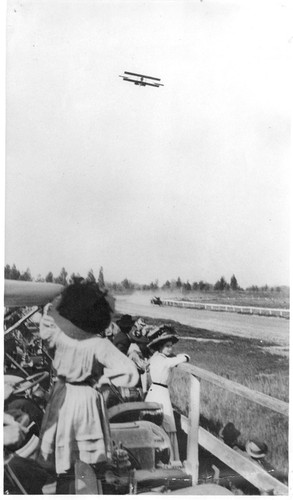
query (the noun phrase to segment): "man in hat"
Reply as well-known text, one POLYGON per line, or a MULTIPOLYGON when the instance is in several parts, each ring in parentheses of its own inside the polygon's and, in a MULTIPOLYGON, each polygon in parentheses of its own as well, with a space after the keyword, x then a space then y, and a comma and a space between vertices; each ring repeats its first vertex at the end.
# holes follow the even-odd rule
POLYGON ((113 344, 124 354, 127 355, 127 353, 131 343, 131 340, 129 334, 134 325, 135 322, 131 316, 127 314, 123 315, 122 315, 120 319, 116 322, 120 330, 115 336, 113 340, 113 344))

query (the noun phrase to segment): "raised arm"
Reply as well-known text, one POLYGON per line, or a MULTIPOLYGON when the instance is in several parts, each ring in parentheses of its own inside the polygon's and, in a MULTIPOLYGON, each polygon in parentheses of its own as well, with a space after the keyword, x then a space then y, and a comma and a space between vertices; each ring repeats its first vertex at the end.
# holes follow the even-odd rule
POLYGON ((171 357, 166 358, 165 362, 171 367, 174 367, 181 363, 185 362, 189 362, 190 358, 187 354, 178 354, 177 356, 171 357))
POLYGON ((139 377, 137 369, 134 363, 125 355, 120 351, 107 339, 100 339, 102 341, 97 343, 96 355, 97 360, 105 366, 104 375, 112 380, 111 381, 115 386, 130 387, 135 386, 138 382, 139 377))
POLYGON ((59 328, 56 324, 53 318, 47 312, 50 305, 51 304, 47 304, 47 306, 45 306, 44 313, 40 321, 39 330, 39 334, 42 339, 43 340, 48 341, 50 346, 54 345, 55 341, 55 337, 58 332, 59 328))

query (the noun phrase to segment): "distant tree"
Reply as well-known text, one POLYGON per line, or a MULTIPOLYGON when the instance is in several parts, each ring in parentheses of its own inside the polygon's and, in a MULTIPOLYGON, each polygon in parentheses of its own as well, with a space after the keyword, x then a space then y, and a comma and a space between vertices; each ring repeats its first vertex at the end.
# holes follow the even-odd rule
POLYGON ((156 281, 150 283, 149 288, 151 290, 157 290, 158 288, 158 280, 154 280, 156 281))
POLYGON ((171 284, 169 280, 167 280, 163 286, 162 288, 165 289, 170 289, 171 284))
POLYGON ((188 280, 187 282, 183 284, 183 287, 185 291, 191 291, 191 286, 188 280))
POLYGON ((201 280, 199 283, 199 290, 201 290, 201 291, 205 289, 205 283, 201 280))
MULTIPOLYGON (((87 281, 94 283, 96 283, 96 279, 94 275, 94 273, 92 269, 90 269, 87 276, 87 281)), ((105 286, 103 277, 102 279, 103 283, 103 286, 105 286)), ((100 280, 100 275, 99 278, 100 280)))
POLYGON ((11 270, 10 275, 10 279, 14 280, 18 280, 20 279, 20 275, 21 275, 20 271, 17 269, 15 264, 13 264, 11 270))
POLYGON ((68 274, 64 267, 63 266, 58 277, 56 278, 55 279, 55 283, 61 284, 65 286, 67 285, 67 276, 68 274))
POLYGON ((103 272, 103 267, 100 267, 98 279, 99 288, 103 290, 105 288, 105 284, 103 272))
POLYGON ((170 284, 170 288, 173 292, 176 288, 176 280, 172 279, 170 284))
POLYGON ((20 275, 19 279, 23 281, 32 281, 32 278, 31 273, 28 267, 27 269, 24 273, 20 274, 20 275))
POLYGON ((11 273, 11 268, 9 264, 7 264, 6 266, 5 264, 4 271, 4 278, 6 279, 10 279, 11 273))
POLYGON ((44 282, 45 281, 43 277, 42 278, 41 274, 38 274, 36 280, 34 281, 39 282, 44 282))
POLYGON ((129 290, 134 288, 134 286, 131 282, 131 281, 126 278, 121 282, 122 287, 126 290, 129 290))
POLYGON ((218 280, 214 286, 214 290, 222 291, 226 289, 227 289, 227 283, 224 277, 223 276, 219 279, 221 280, 218 280))
POLYGON ((192 285, 192 290, 197 290, 199 288, 199 284, 197 282, 193 282, 192 285))
POLYGON ((236 278, 234 274, 233 274, 230 281, 230 286, 232 290, 236 290, 239 289, 239 286, 236 278))
POLYGON ((53 273, 51 271, 46 275, 45 280, 45 282, 52 283, 53 283, 54 279, 53 273))
POLYGON ((182 286, 182 282, 180 278, 181 277, 178 277, 176 283, 176 288, 181 288, 182 286))

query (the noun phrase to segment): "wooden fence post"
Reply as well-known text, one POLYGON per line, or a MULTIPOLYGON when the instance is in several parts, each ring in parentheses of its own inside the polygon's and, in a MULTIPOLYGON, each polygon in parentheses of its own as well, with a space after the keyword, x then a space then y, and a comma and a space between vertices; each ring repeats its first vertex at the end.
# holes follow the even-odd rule
POLYGON ((198 453, 198 436, 199 426, 200 404, 200 381, 194 376, 190 374, 190 385, 189 408, 189 429, 187 447, 187 457, 185 466, 186 472, 192 476, 192 484, 195 485, 198 483, 198 470, 199 466, 198 453))

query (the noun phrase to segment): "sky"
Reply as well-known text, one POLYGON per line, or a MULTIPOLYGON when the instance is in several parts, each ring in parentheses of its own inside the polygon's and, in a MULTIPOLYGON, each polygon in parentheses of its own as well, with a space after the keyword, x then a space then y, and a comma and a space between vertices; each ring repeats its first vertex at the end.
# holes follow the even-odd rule
POLYGON ((126 278, 138 283, 150 283, 158 278, 160 286, 168 279, 215 282, 223 275, 228 282, 234 273, 240 286, 260 285, 289 285, 289 249, 291 93, 289 71, 293 39, 288 0, 129 0, 8 0, 6 28, 6 148, 5 193, 5 263, 44 277, 51 271, 56 277, 62 269, 84 275, 92 268, 96 276, 103 265, 105 281, 120 281, 126 278), (161 78, 164 86, 157 88, 136 86, 119 78, 125 70, 161 78))

